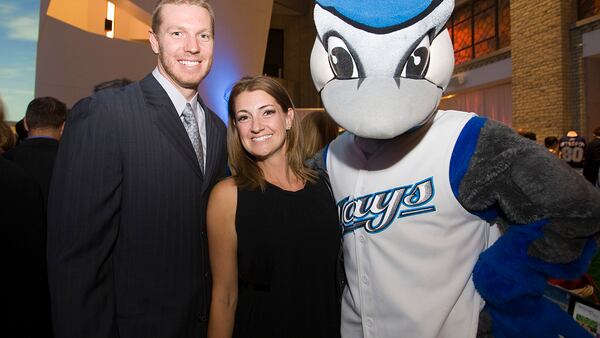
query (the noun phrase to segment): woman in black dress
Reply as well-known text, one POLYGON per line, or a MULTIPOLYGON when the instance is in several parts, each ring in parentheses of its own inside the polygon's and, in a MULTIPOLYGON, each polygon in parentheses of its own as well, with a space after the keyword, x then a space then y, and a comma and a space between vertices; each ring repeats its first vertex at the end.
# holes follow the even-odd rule
POLYGON ((230 166, 234 175, 218 183, 211 192, 207 214, 208 239, 213 280, 212 300, 209 321, 209 337, 278 337, 339 337, 340 306, 337 295, 338 287, 336 276, 341 233, 335 204, 323 179, 303 164, 302 137, 291 100, 283 87, 273 79, 261 76, 241 79, 232 89, 229 101, 228 147, 230 166))

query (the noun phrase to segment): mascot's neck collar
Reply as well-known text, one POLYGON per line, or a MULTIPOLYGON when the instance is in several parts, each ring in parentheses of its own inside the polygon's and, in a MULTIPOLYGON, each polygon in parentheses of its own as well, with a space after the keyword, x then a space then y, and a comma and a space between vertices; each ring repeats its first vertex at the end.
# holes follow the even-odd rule
POLYGON ((410 143, 416 145, 425 135, 431 126, 434 118, 436 114, 431 114, 431 116, 427 119, 425 123, 413 128, 406 132, 400 135, 390 139, 380 139, 364 138, 353 134, 355 144, 367 159, 368 159, 379 151, 383 147, 388 144, 393 143, 399 140, 408 138, 412 139, 410 143))

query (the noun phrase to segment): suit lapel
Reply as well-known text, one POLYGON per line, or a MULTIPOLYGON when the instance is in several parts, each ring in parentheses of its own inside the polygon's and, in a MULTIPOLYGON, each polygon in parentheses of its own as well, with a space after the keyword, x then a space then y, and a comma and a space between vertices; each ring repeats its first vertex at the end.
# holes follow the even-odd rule
POLYGON ((206 136, 206 154, 205 177, 207 178, 203 183, 202 190, 204 191, 210 183, 210 179, 214 173, 218 160, 217 158, 221 142, 221 136, 216 125, 218 121, 214 120, 219 118, 199 100, 205 112, 206 136))
POLYGON ((150 110, 152 114, 153 122, 157 125, 159 129, 175 147, 178 151, 182 153, 189 165, 191 165, 195 173, 202 178, 202 174, 191 142, 174 106, 167 94, 152 74, 150 74, 140 81, 140 85, 147 104, 151 106, 150 110))

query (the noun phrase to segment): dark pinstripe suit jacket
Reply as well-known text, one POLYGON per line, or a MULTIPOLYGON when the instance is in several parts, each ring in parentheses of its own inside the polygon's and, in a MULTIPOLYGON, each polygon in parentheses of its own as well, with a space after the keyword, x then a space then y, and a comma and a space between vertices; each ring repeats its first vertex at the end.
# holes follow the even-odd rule
POLYGON ((206 115, 207 147, 205 175, 201 172, 191 143, 174 107, 166 93, 151 74, 141 81, 120 89, 102 91, 77 103, 69 116, 56 160, 49 201, 48 226, 48 264, 54 327, 56 338, 130 337, 205 337, 210 294, 210 279, 205 226, 205 210, 210 189, 226 172, 226 147, 225 124, 204 105, 206 115))

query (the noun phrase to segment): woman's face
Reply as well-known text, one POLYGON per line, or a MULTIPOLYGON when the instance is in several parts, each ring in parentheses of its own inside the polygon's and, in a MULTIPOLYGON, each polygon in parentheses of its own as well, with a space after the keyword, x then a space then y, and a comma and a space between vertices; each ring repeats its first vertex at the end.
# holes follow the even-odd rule
POLYGON ((286 137, 287 131, 291 126, 294 116, 294 112, 291 108, 286 111, 281 107, 273 97, 264 91, 260 90, 254 91, 244 91, 235 98, 235 123, 242 145, 246 151, 252 155, 258 160, 265 160, 275 156, 286 154, 286 137))

